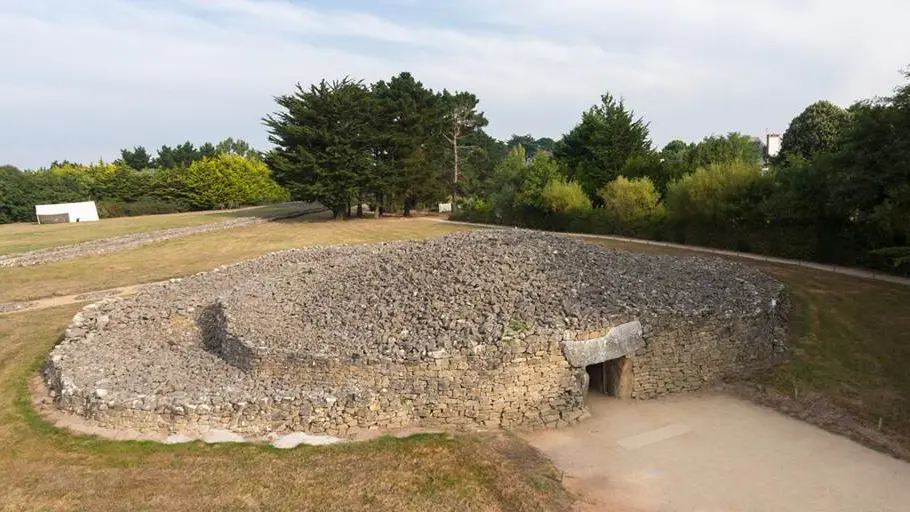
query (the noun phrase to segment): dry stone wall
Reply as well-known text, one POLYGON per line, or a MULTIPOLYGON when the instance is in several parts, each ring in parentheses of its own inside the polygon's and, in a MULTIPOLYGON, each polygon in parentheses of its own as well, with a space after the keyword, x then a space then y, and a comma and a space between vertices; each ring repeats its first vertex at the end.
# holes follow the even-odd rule
POLYGON ((246 434, 298 431, 347 437, 360 430, 385 430, 415 426, 467 428, 539 428, 565 426, 583 417, 588 378, 585 365, 624 355, 632 362, 633 396, 640 399, 693 389, 718 379, 736 377, 771 365, 783 347, 787 311, 782 285, 755 270, 720 260, 658 257, 612 251, 567 238, 518 230, 466 233, 428 241, 287 251, 148 288, 135 298, 103 300, 78 313, 42 370, 57 407, 102 426, 174 432, 220 428, 246 434))
POLYGON ((647 323, 649 327, 645 347, 637 351, 631 357, 634 377, 633 398, 648 399, 674 393, 697 390, 708 384, 729 379, 741 379, 775 366, 785 351, 789 309, 789 303, 782 289, 770 302, 768 309, 759 311, 750 316, 737 318, 706 317, 701 319, 653 316, 647 323))
MULTIPOLYGON (((177 431, 200 431, 210 429, 226 429, 245 434, 297 431, 344 436, 359 430, 394 429, 412 426, 470 428, 556 428, 579 420, 585 413, 584 398, 588 386, 585 369, 571 366, 563 355, 563 334, 544 334, 529 330, 507 333, 498 345, 479 350, 474 354, 450 354, 440 351, 424 362, 363 361, 354 363, 295 356, 293 362, 273 354, 254 354, 254 350, 238 350, 239 343, 210 347, 218 351, 229 347, 231 364, 249 372, 255 365, 260 378, 285 377, 309 393, 297 396, 276 394, 253 399, 218 401, 199 401, 183 395, 165 399, 140 394, 127 401, 119 400, 104 388, 81 389, 65 377, 65 359, 56 353, 46 362, 43 372, 59 409, 84 417, 103 427, 177 431)), ((104 332, 112 302, 91 305, 75 317, 63 344, 91 342, 104 332)))

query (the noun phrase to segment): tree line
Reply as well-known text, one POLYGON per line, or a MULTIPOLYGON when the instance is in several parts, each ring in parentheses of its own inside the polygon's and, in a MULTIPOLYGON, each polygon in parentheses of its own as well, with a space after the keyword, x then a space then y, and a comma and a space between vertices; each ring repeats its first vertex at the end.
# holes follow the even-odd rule
POLYGON ((696 144, 675 140, 658 150, 649 139, 649 124, 618 99, 606 93, 599 103, 583 113, 579 124, 557 141, 552 152, 528 158, 521 147, 514 148, 494 170, 489 191, 467 200, 457 218, 550 229, 626 235, 826 262, 910 272, 910 83, 897 88, 892 96, 858 101, 845 110, 825 100, 814 103, 793 119, 783 137, 780 155, 770 159, 761 140, 736 133, 708 137, 696 144))
POLYGON ((287 192, 272 179, 271 172, 254 149, 245 141, 228 138, 216 144, 206 143, 198 147, 189 142, 172 147, 164 145, 153 156, 142 146, 121 150, 121 158, 111 163, 78 164, 67 161, 52 163, 49 167, 24 172, 12 166, 0 166, 0 222, 34 221, 34 205, 95 200, 102 217, 152 214, 223 208, 280 201, 287 198, 287 192))
POLYGON ((323 203, 338 216, 360 215, 365 204, 374 212, 408 213, 447 200, 459 204, 458 218, 551 229, 621 234, 828 262, 910 270, 910 85, 899 86, 892 96, 859 101, 845 109, 825 101, 814 103, 793 119, 783 137, 781 154, 770 158, 761 140, 738 133, 713 135, 698 142, 673 141, 658 149, 650 139, 650 124, 609 92, 582 114, 578 124, 558 140, 523 134, 502 142, 484 132, 487 120, 474 93, 432 90, 407 72, 371 84, 350 78, 305 85, 275 99, 278 109, 262 118, 272 147, 261 154, 244 142, 228 139, 217 144, 163 146, 153 155, 143 147, 122 150, 117 162, 86 165, 56 162, 47 168, 24 172, 8 166, 0 168, 0 222, 32 219, 34 204, 94 199, 101 202, 103 214, 114 215, 226 207, 292 198, 323 203))

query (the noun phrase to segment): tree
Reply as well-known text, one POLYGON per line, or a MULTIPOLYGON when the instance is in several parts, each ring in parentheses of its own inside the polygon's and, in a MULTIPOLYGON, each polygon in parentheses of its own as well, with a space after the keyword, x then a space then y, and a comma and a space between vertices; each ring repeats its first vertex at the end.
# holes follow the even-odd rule
POLYGON ((124 149, 121 150, 121 162, 128 167, 138 171, 144 170, 152 167, 152 157, 143 146, 138 146, 132 149, 134 150, 124 149))
POLYGON ((544 137, 537 139, 536 144, 538 151, 544 151, 552 155, 556 146, 556 142, 554 139, 547 137, 544 137))
POLYGON ((662 161, 660 154, 652 151, 637 154, 630 157, 626 162, 620 172, 621 176, 629 179, 642 178, 647 178, 661 193, 665 192, 667 186, 671 180, 679 177, 675 167, 662 161))
POLYGON ((699 168, 693 173, 686 175, 670 184, 667 192, 666 203, 667 213, 672 220, 681 224, 693 223, 715 228, 730 225, 735 225, 738 214, 734 208, 736 197, 744 192, 756 181, 762 178, 758 164, 749 164, 739 161, 720 163, 713 163, 706 167, 699 168))
POLYGON ((519 189, 518 200, 520 204, 543 210, 546 206, 543 196, 544 190, 548 184, 564 177, 556 160, 546 152, 537 152, 533 157, 522 164, 521 183, 519 189))
POLYGON ((319 202, 331 208, 336 217, 348 213, 352 200, 358 197, 374 165, 370 155, 373 142, 373 118, 371 93, 362 82, 347 78, 330 83, 324 80, 306 89, 298 84, 296 93, 277 97, 276 101, 283 110, 267 116, 263 121, 269 130, 269 141, 276 146, 265 158, 278 182, 286 186, 294 198, 319 202))
POLYGON ((543 151, 552 154, 557 143, 552 139, 547 137, 536 139, 530 134, 521 135, 513 134, 506 145, 510 150, 520 145, 524 147, 528 158, 533 158, 539 151, 543 151))
POLYGON ((631 156, 651 151, 648 124, 626 107, 622 99, 617 101, 611 94, 607 93, 602 96, 600 105, 595 105, 583 114, 581 122, 558 142, 555 149, 556 158, 567 167, 569 177, 578 182, 589 196, 598 200, 597 193, 605 184, 615 179, 620 173, 622 168, 631 156))
POLYGON ((599 193, 604 205, 605 214, 614 224, 618 231, 636 232, 638 228, 663 220, 666 212, 660 201, 660 195, 655 186, 649 178, 645 177, 630 180, 621 176, 607 184, 599 193))
POLYGON ((11 165, 2 165, 0 169, 0 223, 19 222, 34 219, 34 204, 31 196, 34 190, 34 186, 30 181, 30 175, 11 165))
POLYGON ((195 147, 191 142, 188 141, 183 144, 176 146, 172 148, 164 144, 157 152, 157 156, 154 162, 154 166, 159 168, 168 169, 187 167, 195 161, 201 159, 203 156, 195 147))
POLYGON ((471 135, 488 124, 483 112, 477 112, 479 101, 475 95, 467 92, 457 92, 453 94, 443 91, 441 101, 445 114, 446 127, 444 136, 452 151, 453 165, 452 196, 454 202, 458 196, 461 152, 465 150, 476 149, 475 146, 466 145, 465 142, 469 140, 471 135))
POLYGON ((524 170, 527 163, 527 157, 523 146, 519 145, 512 149, 502 161, 497 165, 492 178, 491 206, 496 217, 500 219, 508 219, 514 216, 516 212, 520 210, 521 206, 519 195, 524 188, 524 170))
POLYGON ((491 182, 496 166, 505 158, 509 151, 503 142, 486 134, 483 130, 479 130, 467 139, 473 150, 467 152, 461 163, 459 185, 461 191, 464 195, 476 197, 484 197, 490 194, 491 182))
POLYGON ((831 185, 830 208, 854 230, 860 232, 874 248, 910 245, 910 158, 910 83, 896 89, 894 96, 861 103, 851 107, 851 121, 837 144, 838 150, 830 159, 828 174, 831 185))
POLYGON ((375 138, 374 151, 376 161, 375 178, 371 180, 373 188, 377 190, 380 201, 394 199, 403 205, 406 216, 417 203, 433 201, 446 195, 446 182, 451 183, 451 178, 445 179, 446 142, 443 136, 446 126, 440 96, 424 86, 409 73, 400 73, 388 82, 382 81, 373 84, 372 89, 376 113, 374 125, 375 138))
POLYGON ((667 160, 685 161, 686 155, 690 149, 694 148, 694 144, 688 144, 680 139, 675 139, 664 146, 660 153, 661 157, 667 160))
POLYGON ((518 145, 509 152, 505 159, 497 166, 492 179, 491 203, 495 213, 501 218, 510 218, 519 216, 524 210, 531 209, 546 211, 547 207, 543 196, 544 190, 551 181, 562 179, 563 174, 554 158, 545 152, 539 152, 529 160, 523 146, 518 145))
POLYGON ((691 172, 700 167, 707 167, 713 164, 719 164, 730 163, 739 161, 749 165, 755 165, 761 162, 763 154, 762 145, 751 137, 735 132, 731 132, 724 136, 715 135, 706 138, 686 151, 686 164, 691 172))
POLYGON ((202 159, 207 158, 213 156, 217 153, 216 147, 210 142, 206 142, 200 146, 197 152, 198 158, 196 159, 202 159))
POLYGON ((838 149, 838 145, 841 138, 850 122, 850 114, 845 110, 827 101, 820 101, 810 105, 801 113, 792 120, 782 139, 780 156, 782 160, 792 155, 797 155, 810 160, 820 153, 833 152, 838 149))
POLYGON ((260 155, 259 152, 252 148, 250 144, 244 140, 228 137, 217 144, 215 147, 216 153, 232 154, 244 157, 250 159, 260 159, 260 155))

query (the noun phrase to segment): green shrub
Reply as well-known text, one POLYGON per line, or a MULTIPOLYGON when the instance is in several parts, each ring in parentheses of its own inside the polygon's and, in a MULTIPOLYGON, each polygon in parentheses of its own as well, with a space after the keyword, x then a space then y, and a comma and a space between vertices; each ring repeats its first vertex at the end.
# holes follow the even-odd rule
POLYGON ((618 233, 635 234, 643 228, 662 222, 667 214, 660 200, 660 196, 651 180, 645 177, 629 180, 621 176, 608 184, 598 193, 604 204, 604 212, 605 220, 613 226, 613 231, 618 233))
POLYGON ((550 212, 559 214, 584 212, 592 209, 592 203, 580 185, 574 182, 557 179, 552 179, 544 188, 542 194, 542 199, 546 210, 550 212))
POLYGON ((232 154, 220 154, 193 162, 189 167, 159 171, 157 178, 162 193, 169 197, 175 197, 183 199, 195 209, 216 209, 231 208, 243 205, 261 204, 286 200, 289 193, 272 179, 271 171, 263 162, 232 154))
POLYGON ((762 178, 759 166, 738 161, 717 163, 697 169, 694 173, 686 175, 670 184, 666 199, 667 212, 671 220, 680 223, 697 223, 716 227, 733 217, 734 201, 762 178))

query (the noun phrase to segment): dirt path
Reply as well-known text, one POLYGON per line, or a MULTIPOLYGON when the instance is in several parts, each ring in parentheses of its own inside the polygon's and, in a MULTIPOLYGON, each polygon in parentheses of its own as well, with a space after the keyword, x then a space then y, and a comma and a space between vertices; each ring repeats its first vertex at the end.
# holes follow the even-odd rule
POLYGON ((24 302, 0 304, 0 315, 14 313, 32 311, 78 303, 82 302, 99 301, 104 298, 129 296, 139 291, 142 287, 157 283, 145 283, 104 290, 85 292, 73 295, 50 297, 24 302))
POLYGON ((861 446, 852 441, 759 406, 719 393, 700 393, 642 402, 628 402, 597 395, 588 396, 592 417, 581 424, 561 430, 530 433, 522 436, 566 472, 566 485, 580 494, 588 501, 587 510, 666 511, 902 511, 910 510, 910 465, 861 446))

